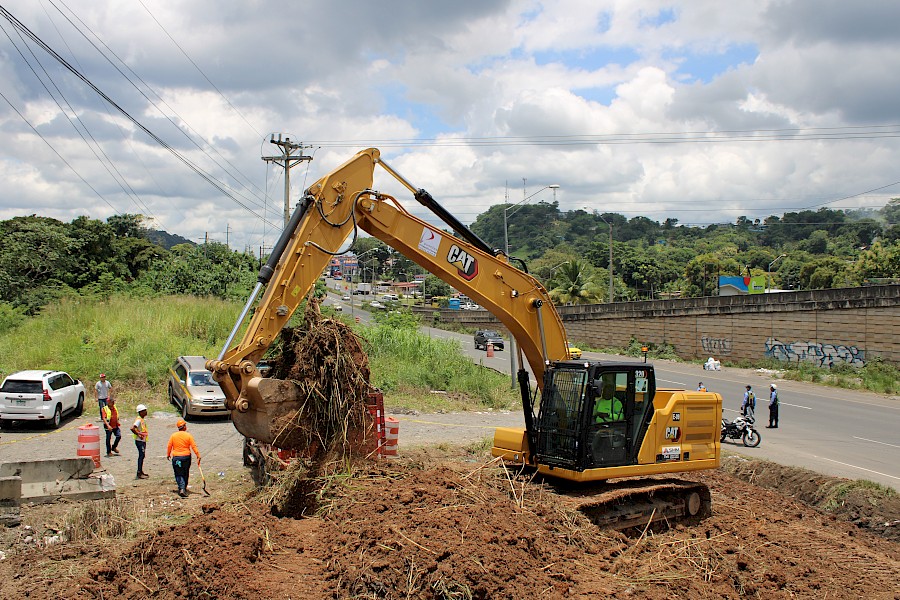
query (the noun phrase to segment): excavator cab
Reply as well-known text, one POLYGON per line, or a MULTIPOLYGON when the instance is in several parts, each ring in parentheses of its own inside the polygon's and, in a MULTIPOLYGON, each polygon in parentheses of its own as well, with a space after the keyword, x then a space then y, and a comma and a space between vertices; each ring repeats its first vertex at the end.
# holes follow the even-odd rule
POLYGON ((574 471, 637 464, 637 456, 653 414, 652 403, 655 379, 652 365, 641 363, 621 363, 562 361, 545 371, 543 391, 534 431, 535 453, 543 464, 574 471))

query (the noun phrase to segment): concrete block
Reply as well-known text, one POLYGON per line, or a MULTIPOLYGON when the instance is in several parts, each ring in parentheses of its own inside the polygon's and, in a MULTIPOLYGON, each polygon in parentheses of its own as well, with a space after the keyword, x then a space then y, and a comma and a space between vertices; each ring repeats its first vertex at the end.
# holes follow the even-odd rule
POLYGON ((40 485, 32 487, 29 491, 32 495, 22 499, 37 504, 54 502, 62 498, 69 500, 90 500, 114 498, 116 494, 115 480, 111 474, 102 474, 81 479, 75 479, 58 482, 44 482, 40 485))
POLYGON ((21 520, 20 510, 22 482, 21 478, 16 476, 9 477, 0 477, 0 524, 8 526, 16 526, 20 524, 21 520))
POLYGON ((11 476, 20 476, 25 484, 38 481, 79 478, 87 477, 93 473, 93 460, 88 457, 48 459, 41 460, 5 462, 0 464, 0 477, 11 476))
POLYGON ((53 502, 64 497, 73 501, 115 497, 115 482, 111 475, 93 476, 93 460, 88 457, 9 462, 0 463, 0 481, 5 477, 18 477, 21 483, 20 501, 36 503, 44 503, 53 502))

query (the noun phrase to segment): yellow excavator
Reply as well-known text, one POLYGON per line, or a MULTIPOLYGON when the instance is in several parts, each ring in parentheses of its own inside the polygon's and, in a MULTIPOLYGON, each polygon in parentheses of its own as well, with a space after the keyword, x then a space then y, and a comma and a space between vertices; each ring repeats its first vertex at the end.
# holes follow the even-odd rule
POLYGON ((526 269, 513 266, 511 257, 492 248, 435 201, 428 192, 415 187, 382 159, 377 148, 364 150, 308 187, 260 274, 254 290, 218 358, 206 364, 225 393, 233 424, 245 436, 266 444, 278 443, 277 421, 298 409, 302 400, 292 383, 262 376, 256 365, 342 246, 360 230, 374 236, 490 311, 518 342, 518 380, 523 406, 524 428, 497 428, 491 453, 499 459, 534 470, 553 480, 580 484, 565 497, 596 522, 622 528, 652 521, 704 516, 710 513, 709 488, 699 483, 650 476, 717 468, 720 463, 719 432, 723 399, 716 393, 657 388, 652 363, 570 360, 564 326, 545 289, 526 269), (376 165, 381 167, 454 232, 452 236, 407 212, 393 196, 372 189, 376 165), (255 310, 240 342, 231 346, 255 304, 255 310), (533 372, 538 390, 532 390, 522 354, 533 372), (615 478, 616 485, 596 485, 615 478))

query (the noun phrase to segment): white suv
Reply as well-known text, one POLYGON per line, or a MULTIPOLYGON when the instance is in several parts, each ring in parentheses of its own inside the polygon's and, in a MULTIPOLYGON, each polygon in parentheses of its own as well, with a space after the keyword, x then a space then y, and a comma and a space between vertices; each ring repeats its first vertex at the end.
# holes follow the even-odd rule
POLYGON ((73 413, 76 417, 81 415, 84 407, 85 391, 84 384, 62 371, 26 370, 9 375, 0 386, 0 426, 6 426, 12 421, 41 421, 48 424, 55 429, 59 427, 64 414, 73 413))

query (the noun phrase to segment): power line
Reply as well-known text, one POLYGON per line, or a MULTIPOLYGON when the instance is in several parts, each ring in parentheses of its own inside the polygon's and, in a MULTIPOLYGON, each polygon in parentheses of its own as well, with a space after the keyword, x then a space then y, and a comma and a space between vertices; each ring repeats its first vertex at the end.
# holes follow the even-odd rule
POLYGON ((10 107, 58 157, 83 183, 95 193, 98 197, 118 214, 118 210, 86 180, 80 174, 43 136, 28 120, 10 101, 0 90, 0 95, 7 103, 10 107))
POLYGON ((29 38, 74 75, 133 124, 170 153, 177 159, 216 189, 255 217, 260 218, 253 210, 236 197, 221 183, 172 147, 156 134, 147 128, 100 89, 84 75, 17 19, 4 7, 0 5, 0 14, 10 22, 14 27, 22 32, 29 38))
POLYGON ((255 128, 210 79, 191 57, 187 53, 178 43, 153 14, 142 0, 138 0, 141 5, 154 21, 184 56, 197 70, 209 84, 232 109, 258 136, 262 136, 255 128))
MULTIPOLYGON (((159 94, 136 73, 87 25, 67 6, 59 0, 73 16, 105 49, 111 55, 150 92, 155 96, 158 101, 177 117, 180 123, 203 142, 238 174, 240 178, 231 173, 190 136, 165 112, 161 110, 157 102, 146 95, 109 57, 106 53, 102 50, 65 14, 50 0, 51 4, 60 14, 125 80, 129 82, 140 95, 158 111, 160 115, 172 124, 176 131, 182 134, 189 142, 226 173, 237 181, 243 178, 244 184, 261 192, 254 182, 243 173, 225 157, 219 153, 215 145, 209 143, 180 116, 159 94)), ((252 198, 243 197, 260 208, 260 205, 252 198)), ((238 191, 228 186, 233 192, 238 191)))
POLYGON ((16 31, 19 37, 53 88, 71 112, 72 116, 66 110, 34 68, 4 27, 3 31, 24 62, 73 128, 91 152, 126 195, 130 197, 138 208, 147 212, 151 218, 155 218, 151 211, 142 201, 136 192, 93 136, 65 95, 55 83, 52 78, 38 58, 21 37, 21 32, 16 31), (80 129, 75 121, 81 125, 80 129))
POLYGON ((398 138, 342 140, 310 140, 310 143, 332 148, 368 146, 389 147, 524 146, 620 145, 625 144, 731 143, 736 142, 805 141, 872 139, 900 137, 900 124, 815 128, 742 130, 670 132, 654 132, 574 135, 460 137, 446 138, 398 138))

